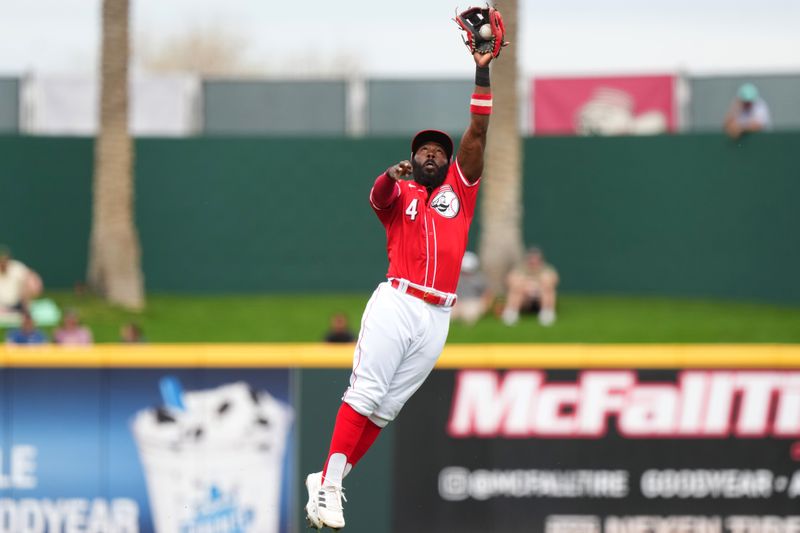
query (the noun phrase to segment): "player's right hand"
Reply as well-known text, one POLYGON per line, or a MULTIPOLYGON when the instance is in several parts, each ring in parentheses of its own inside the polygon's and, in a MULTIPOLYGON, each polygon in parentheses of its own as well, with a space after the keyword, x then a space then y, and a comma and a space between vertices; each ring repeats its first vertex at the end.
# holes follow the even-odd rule
POLYGON ((391 167, 387 173, 389 177, 395 180, 398 180, 412 173, 412 166, 409 160, 404 160, 391 167))

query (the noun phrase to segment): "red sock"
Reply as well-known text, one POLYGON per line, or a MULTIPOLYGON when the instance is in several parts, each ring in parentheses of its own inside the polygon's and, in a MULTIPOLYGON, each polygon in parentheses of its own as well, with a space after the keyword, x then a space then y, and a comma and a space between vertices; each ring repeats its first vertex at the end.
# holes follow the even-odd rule
POLYGON ((361 436, 351 456, 348 456, 348 462, 354 467, 357 463, 365 454, 376 440, 382 428, 378 426, 368 419, 361 436))
POLYGON ((327 480, 335 484, 341 484, 345 465, 353 456, 365 427, 369 421, 368 418, 358 413, 349 405, 343 402, 338 412, 333 432, 328 456, 323 471, 323 480, 327 480), (331 462, 331 457, 335 454, 341 454, 346 457, 344 462, 337 460, 329 475, 328 469, 331 462))

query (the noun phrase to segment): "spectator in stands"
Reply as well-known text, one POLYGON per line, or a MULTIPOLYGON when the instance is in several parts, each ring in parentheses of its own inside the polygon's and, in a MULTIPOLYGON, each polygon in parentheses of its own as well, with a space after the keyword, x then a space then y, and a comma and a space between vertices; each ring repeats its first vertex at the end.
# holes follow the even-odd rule
POLYGON ((501 315, 502 321, 509 326, 517 323, 520 313, 532 312, 538 314, 539 323, 544 326, 550 326, 556 321, 556 291, 559 280, 558 274, 554 267, 545 262, 545 258, 541 250, 536 247, 532 247, 526 252, 523 264, 511 271, 507 279, 507 300, 501 315))
POLYGON ((55 343, 63 345, 89 345, 93 343, 93 336, 91 330, 87 327, 81 324, 76 310, 70 310, 65 313, 61 327, 55 331, 53 337, 55 343))
POLYGON ((487 312, 494 298, 493 293, 489 287, 486 277, 480 269, 480 263, 478 255, 470 251, 466 251, 462 260, 460 276, 456 290, 457 300, 452 310, 451 318, 463 322, 467 325, 473 325, 487 312))
POLYGON ((771 129, 771 118, 769 109, 765 101, 759 96, 759 92, 755 85, 747 83, 741 86, 725 118, 724 125, 725 132, 732 138, 737 139, 746 133, 771 129))
POLYGON ((35 326, 34 322, 31 316, 27 311, 22 311, 22 322, 19 328, 11 330, 7 333, 6 340, 7 344, 19 345, 38 344, 44 344, 48 342, 47 336, 35 326))
POLYGON ((21 312, 28 309, 29 302, 42 292, 42 282, 38 274, 19 261, 13 259, 10 250, 7 246, 0 244, 0 314, 5 313, 21 312))
POLYGON ((344 313, 339 312, 331 316, 330 321, 330 330, 325 334, 324 341, 330 343, 350 343, 355 341, 355 336, 350 329, 347 317, 344 313))
POLYGON ((140 326, 133 322, 130 322, 123 325, 120 330, 120 339, 122 343, 133 344, 146 342, 143 332, 140 326))

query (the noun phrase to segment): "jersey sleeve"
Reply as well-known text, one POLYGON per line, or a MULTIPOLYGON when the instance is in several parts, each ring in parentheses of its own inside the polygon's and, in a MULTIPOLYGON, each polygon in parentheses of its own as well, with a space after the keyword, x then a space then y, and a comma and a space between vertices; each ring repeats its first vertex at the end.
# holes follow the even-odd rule
POLYGON ((473 217, 477 202, 478 192, 482 178, 479 178, 475 183, 470 183, 466 178, 462 172, 456 156, 451 167, 449 180, 459 196, 462 200, 465 211, 470 219, 473 217))
POLYGON ((370 191, 369 200, 371 206, 383 224, 387 225, 391 220, 401 203, 399 199, 402 195, 402 188, 399 183, 393 180, 384 173, 377 177, 373 186, 370 191))

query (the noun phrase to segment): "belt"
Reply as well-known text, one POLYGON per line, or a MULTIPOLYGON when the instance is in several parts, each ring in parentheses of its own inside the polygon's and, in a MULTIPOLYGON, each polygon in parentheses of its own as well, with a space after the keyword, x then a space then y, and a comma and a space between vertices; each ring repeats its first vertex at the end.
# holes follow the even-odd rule
POLYGON ((417 298, 427 303, 438 306, 447 307, 452 307, 455 303, 457 298, 455 294, 443 294, 418 288, 410 284, 406 281, 393 278, 389 279, 391 286, 409 295, 417 298))

